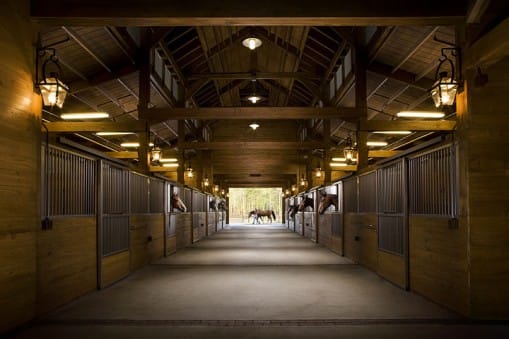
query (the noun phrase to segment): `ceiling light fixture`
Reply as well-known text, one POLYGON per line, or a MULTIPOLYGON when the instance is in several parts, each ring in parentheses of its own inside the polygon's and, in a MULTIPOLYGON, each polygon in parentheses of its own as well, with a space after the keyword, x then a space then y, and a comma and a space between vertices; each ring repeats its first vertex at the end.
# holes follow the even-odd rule
POLYGON ((346 161, 346 157, 333 157, 331 160, 334 162, 344 162, 346 161))
POLYGON ((374 131, 371 133, 378 134, 395 135, 407 135, 413 133, 410 131, 374 131))
POLYGON ((242 45, 250 49, 250 50, 254 50, 262 45, 262 41, 259 39, 255 37, 248 37, 242 41, 242 45))
POLYGON ((161 166, 165 167, 169 167, 174 168, 179 166, 179 164, 177 163, 165 163, 161 166))
POLYGON ((397 117, 416 118, 430 118, 439 119, 444 117, 445 113, 441 112, 415 111, 402 111, 398 113, 397 112, 397 117))
POLYGON ((383 141, 369 141, 365 144, 368 146, 387 146, 388 144, 387 142, 383 141))
POLYGON ((158 146, 155 146, 151 149, 150 154, 150 159, 151 163, 158 164, 160 163, 160 159, 162 158, 162 150, 158 146))
POLYGON ((42 97, 43 105, 52 107, 55 106, 62 108, 66 97, 69 91, 69 87, 62 82, 59 78, 62 72, 56 56, 56 52, 55 48, 51 48, 39 47, 36 52, 36 74, 35 85, 42 97), (40 65, 43 58, 45 58, 48 51, 50 52, 50 56, 40 65))
POLYGON ((96 119, 109 118, 109 114, 105 112, 82 112, 78 113, 64 113, 60 115, 61 119, 66 120, 77 120, 96 119))
POLYGON ((330 165, 332 167, 342 167, 349 166, 349 164, 341 162, 331 162, 330 165))
POLYGON ((344 154, 346 162, 347 163, 349 164, 357 162, 358 156, 358 150, 356 146, 354 145, 350 136, 348 136, 346 140, 344 150, 344 154))
POLYGON ((98 136, 116 136, 127 135, 136 134, 133 132, 96 132, 98 133, 94 133, 98 136))
POLYGON ((250 124, 249 127, 254 130, 255 130, 259 127, 261 126, 257 123, 255 122, 254 122, 250 124))
POLYGON ((159 161, 159 162, 164 163, 171 163, 178 162, 178 159, 176 158, 161 158, 159 161))
MULTIPOLYGON (((462 60, 459 57, 461 52, 459 48, 442 48, 441 53, 440 61, 435 74, 435 82, 433 86, 430 90, 431 95, 436 107, 439 108, 444 108, 444 106, 452 106, 455 100, 456 94, 460 85, 460 81, 457 80, 455 76, 455 69, 453 61, 445 54, 449 51, 452 57, 457 57, 458 63, 462 60), (446 70, 448 67, 450 71, 450 75, 446 70)), ((461 70, 461 64, 459 64, 457 68, 461 70)))
MULTIPOLYGON (((122 142, 120 146, 126 148, 136 148, 140 146, 139 142, 124 142, 123 144, 122 142)), ((149 143, 149 147, 153 147, 154 145, 153 143, 149 143)))

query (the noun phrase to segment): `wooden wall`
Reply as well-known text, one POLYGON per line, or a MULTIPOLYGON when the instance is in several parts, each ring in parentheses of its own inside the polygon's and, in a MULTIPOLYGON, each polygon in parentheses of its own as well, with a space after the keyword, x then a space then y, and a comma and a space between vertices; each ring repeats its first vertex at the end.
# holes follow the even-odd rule
POLYGON ((131 215, 130 220, 130 271, 135 270, 144 266, 150 262, 163 257, 164 253, 164 216, 161 214, 141 214, 139 215, 131 215))
POLYGON ((465 51, 466 65, 466 89, 460 105, 460 166, 463 170, 460 177, 460 188, 462 192, 462 209, 467 212, 463 219, 469 223, 459 227, 469 227, 470 273, 470 314, 477 318, 492 318, 509 319, 509 255, 509 181, 508 177, 509 159, 509 138, 507 137, 509 129, 509 113, 506 96, 509 92, 509 47, 507 41, 507 33, 509 29, 509 18, 505 20, 465 51), (487 77, 487 81, 484 85, 477 81, 479 68, 487 77))
POLYGON ((40 97, 34 94, 32 74, 35 66, 33 44, 34 36, 30 22, 27 17, 29 1, 24 0, 5 0, 0 2, 0 47, 2 51, 0 58, 2 73, 0 97, 0 153, 2 157, 2 165, 0 169, 0 292, 0 332, 18 325, 33 318, 35 313, 36 291, 36 232, 40 223, 40 166, 41 128, 40 120, 41 114, 40 97))
POLYGON ((216 231, 217 224, 216 223, 217 218, 216 216, 216 212, 208 212, 207 215, 207 235, 209 236, 215 233, 216 231))
POLYGON ((125 251, 102 258, 101 263, 102 269, 101 284, 101 288, 104 288, 116 282, 129 275, 130 261, 130 256, 129 251, 125 251))
POLYGON ((97 281, 96 238, 96 217, 74 217, 72 218, 53 218, 53 229, 46 231, 39 231, 37 245, 37 314, 43 314, 96 289, 97 281))
POLYGON ((193 225, 192 229, 193 233, 193 242, 196 242, 200 240, 206 236, 206 230, 205 226, 207 225, 206 212, 193 212, 193 225))
POLYGON ((454 229, 448 228, 448 218, 440 217, 428 217, 410 216, 409 221, 410 269, 410 287, 413 291, 463 314, 468 314, 468 303, 469 297, 468 282, 467 232, 465 227, 454 229))
POLYGON ((191 213, 177 213, 175 218, 176 222, 176 242, 177 250, 182 249, 192 244, 192 236, 191 232, 192 224, 192 220, 191 213))

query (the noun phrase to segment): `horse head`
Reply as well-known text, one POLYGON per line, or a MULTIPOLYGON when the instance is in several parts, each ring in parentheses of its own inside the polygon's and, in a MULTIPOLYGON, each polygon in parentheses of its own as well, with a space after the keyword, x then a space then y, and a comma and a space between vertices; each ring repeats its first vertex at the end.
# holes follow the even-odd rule
POLYGON ((219 202, 217 204, 218 209, 222 211, 226 211, 226 200, 223 198, 218 198, 219 202))
POLYGON ((338 204, 338 196, 334 194, 328 194, 324 192, 320 192, 321 198, 320 196, 320 201, 318 209, 319 214, 323 214, 328 207, 329 209, 329 206, 334 205, 337 210, 338 204))
POLYGON ((209 202, 209 209, 214 211, 218 211, 218 206, 217 199, 218 201, 217 196, 216 198, 215 196, 211 198, 209 202))
POLYGON ((314 207, 314 200, 311 198, 307 196, 305 196, 301 201, 298 206, 298 211, 304 211, 305 208, 310 207, 313 209, 314 207))
POLYGON ((292 218, 293 219, 295 215, 298 210, 298 205, 290 205, 288 208, 288 212, 289 218, 292 218))
POLYGON ((178 195, 177 193, 173 193, 171 197, 171 203, 172 209, 176 209, 182 212, 186 212, 187 210, 186 206, 185 205, 178 195))

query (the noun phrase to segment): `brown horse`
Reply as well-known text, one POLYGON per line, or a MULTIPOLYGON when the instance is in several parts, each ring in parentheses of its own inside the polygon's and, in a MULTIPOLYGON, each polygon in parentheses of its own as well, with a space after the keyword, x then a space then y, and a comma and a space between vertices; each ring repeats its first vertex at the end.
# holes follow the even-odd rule
POLYGON ((298 205, 290 205, 288 208, 288 214, 289 218, 293 219, 295 215, 298 211, 298 205))
POLYGON ((314 209, 314 200, 311 198, 307 196, 305 196, 301 201, 298 206, 298 210, 299 212, 304 211, 305 208, 310 207, 313 209, 314 209))
POLYGON ((185 205, 176 192, 173 192, 171 196, 171 202, 172 212, 175 208, 176 209, 182 212, 186 212, 187 210, 186 206, 185 205))
POLYGON ((254 210, 249 212, 248 219, 251 217, 253 217, 253 223, 254 225, 255 221, 259 224, 260 223, 259 221, 261 217, 268 217, 270 223, 271 222, 276 220, 275 212, 272 210, 262 210, 256 209, 254 210))
POLYGON ((320 191, 320 200, 318 210, 319 214, 323 214, 327 208, 328 208, 332 205, 335 206, 336 210, 338 209, 338 195, 334 194, 328 194, 324 192, 320 191))

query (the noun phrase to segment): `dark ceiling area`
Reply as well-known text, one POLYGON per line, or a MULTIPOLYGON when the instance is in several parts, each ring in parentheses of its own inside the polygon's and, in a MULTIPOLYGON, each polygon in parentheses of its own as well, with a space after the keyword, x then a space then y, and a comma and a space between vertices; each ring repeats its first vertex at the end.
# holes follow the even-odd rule
MULTIPOLYGON (((442 9, 422 9, 412 17, 413 10, 402 9, 402 19, 386 19, 382 9, 379 16, 352 24, 335 25, 333 19, 309 20, 309 25, 304 25, 295 8, 294 17, 277 20, 224 19, 221 25, 218 18, 197 25, 201 9, 179 8, 183 15, 167 24, 160 18, 165 14, 154 15, 157 6, 139 14, 147 19, 127 19, 119 14, 105 18, 76 7, 52 16, 40 7, 45 1, 36 1, 32 10, 43 26, 40 46, 53 46, 62 69, 62 79, 70 87, 70 94, 61 110, 44 109, 43 119, 48 122, 59 121, 61 112, 84 112, 85 111, 109 112, 109 122, 127 123, 141 119, 148 121, 148 139, 163 149, 163 154, 175 155, 184 159, 200 158, 217 178, 232 185, 286 185, 295 180, 303 163, 340 155, 348 137, 358 142, 361 121, 398 121, 397 113, 405 110, 437 111, 428 92, 434 82, 442 49, 458 46, 456 18, 466 14, 468 4, 448 0, 442 9), (247 38, 258 38, 262 45, 251 51, 242 43, 247 38), (255 104, 247 98, 255 92, 261 96, 255 104), (148 81, 148 95, 143 93, 143 75, 148 81), (253 131, 248 125, 255 122, 261 126, 253 131)), ((375 150, 402 151, 448 131, 413 131, 406 135, 365 134, 368 141, 385 141, 388 144, 375 150)), ((91 132, 66 133, 67 139, 107 152, 127 151, 119 145, 124 141, 139 141, 137 135, 99 136, 91 132)), ((375 9, 365 9, 366 17, 375 15, 375 9)), ((106 17, 115 9, 106 6, 103 14, 106 17)), ((370 156, 369 164, 381 159, 370 156)), ((370 1, 361 1, 359 5, 369 5, 370 1)), ((391 8, 397 1, 388 1, 391 8)))

